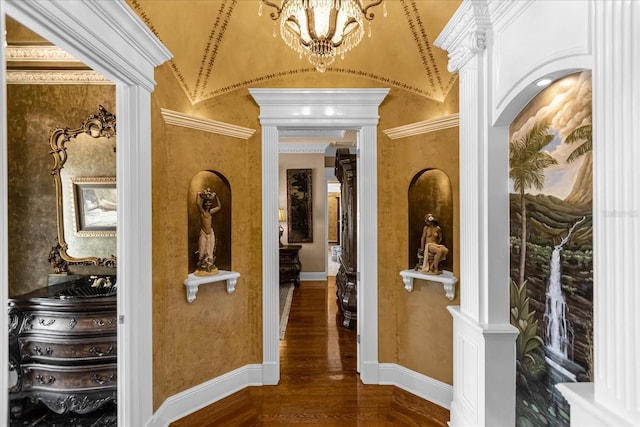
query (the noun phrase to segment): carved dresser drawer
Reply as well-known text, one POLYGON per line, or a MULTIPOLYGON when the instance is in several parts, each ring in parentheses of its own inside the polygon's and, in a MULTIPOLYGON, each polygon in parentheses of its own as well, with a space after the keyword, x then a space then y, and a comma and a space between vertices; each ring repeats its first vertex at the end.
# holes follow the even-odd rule
POLYGON ((117 401, 117 296, 111 290, 109 296, 70 297, 62 292, 72 290, 82 294, 87 293, 87 281, 79 281, 50 286, 20 297, 9 299, 9 352, 10 364, 17 372, 17 383, 10 388, 11 410, 42 401, 50 410, 60 414, 68 412, 84 413, 92 411, 107 403, 117 401))
POLYGON ((116 313, 112 312, 84 313, 60 313, 44 311, 40 312, 25 312, 23 324, 21 330, 22 333, 52 333, 75 334, 90 333, 111 332, 115 333, 117 329, 117 324, 116 313))
POLYGON ((56 337, 52 338, 43 336, 21 336, 18 339, 20 349, 21 359, 24 363, 31 361, 40 361, 44 363, 53 361, 63 363, 76 363, 79 361, 95 361, 103 359, 115 359, 117 355, 117 342, 109 337, 92 337, 80 339, 73 339, 61 340, 56 337))
POLYGON ((74 366, 62 366, 39 364, 27 364, 23 365, 23 390, 30 390, 65 391, 65 392, 111 388, 117 385, 117 364, 113 364, 74 366))

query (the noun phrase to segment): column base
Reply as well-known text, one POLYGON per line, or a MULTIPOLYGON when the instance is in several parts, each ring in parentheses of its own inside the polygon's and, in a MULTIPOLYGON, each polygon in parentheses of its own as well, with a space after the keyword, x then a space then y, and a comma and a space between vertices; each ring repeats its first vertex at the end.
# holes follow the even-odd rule
POLYGON ((448 308, 454 319, 454 370, 453 399, 450 412, 450 427, 491 426, 508 426, 515 425, 515 396, 516 392, 515 375, 515 340, 518 333, 516 328, 509 324, 481 324, 462 312, 459 306, 449 306, 448 308))
POLYGON ((620 418, 618 414, 600 404, 595 400, 594 387, 594 383, 581 382, 583 383, 565 383, 557 384, 556 387, 569 403, 571 408, 571 427, 636 427, 640 426, 640 420, 634 423, 620 418))

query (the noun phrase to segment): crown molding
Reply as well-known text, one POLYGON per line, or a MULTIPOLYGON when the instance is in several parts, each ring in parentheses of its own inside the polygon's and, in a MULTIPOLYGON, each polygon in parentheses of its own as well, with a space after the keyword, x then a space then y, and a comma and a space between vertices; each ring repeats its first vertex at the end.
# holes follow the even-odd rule
POLYGON ((397 139, 414 136, 459 126, 459 113, 455 113, 444 117, 414 123, 398 127, 388 129, 382 131, 391 139, 397 139))
POLYGON ((7 70, 6 75, 6 80, 7 84, 28 84, 32 85, 37 84, 71 84, 94 85, 113 85, 113 82, 95 71, 91 70, 61 70, 57 71, 47 70, 7 70))
POLYGON ((161 113, 166 124, 178 126, 233 137, 245 140, 249 138, 255 133, 254 129, 247 128, 222 122, 206 119, 199 118, 194 116, 166 109, 161 108, 161 113))
POLYGON ((325 154, 326 150, 330 143, 329 142, 309 143, 302 142, 298 143, 279 143, 278 147, 279 153, 294 154, 325 154))

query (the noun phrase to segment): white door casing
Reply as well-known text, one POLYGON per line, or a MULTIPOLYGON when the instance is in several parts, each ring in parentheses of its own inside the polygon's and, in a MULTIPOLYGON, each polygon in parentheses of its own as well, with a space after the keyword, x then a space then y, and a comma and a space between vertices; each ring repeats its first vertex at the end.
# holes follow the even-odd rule
POLYGON ((379 379, 378 358, 378 315, 377 232, 363 233, 359 230, 377 230, 377 126, 379 118, 378 108, 390 89, 249 89, 250 93, 260 107, 260 120, 262 127, 262 182, 263 318, 263 385, 276 385, 280 379, 278 317, 278 238, 277 234, 278 186, 278 150, 279 130, 292 129, 357 129, 359 154, 358 163, 358 262, 360 273, 358 283, 358 325, 361 330, 358 362, 361 380, 365 383, 377 384, 379 379))

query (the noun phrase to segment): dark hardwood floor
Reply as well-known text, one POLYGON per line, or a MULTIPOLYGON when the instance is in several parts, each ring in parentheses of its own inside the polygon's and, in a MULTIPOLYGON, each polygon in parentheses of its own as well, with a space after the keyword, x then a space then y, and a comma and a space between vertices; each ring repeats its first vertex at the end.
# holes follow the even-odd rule
POLYGON ((249 387, 171 424, 172 427, 239 426, 398 426, 445 427, 449 418, 449 411, 393 386, 364 385, 360 382, 356 369, 356 356, 355 331, 342 328, 335 297, 336 287, 333 279, 328 282, 304 282, 295 290, 285 339, 280 341, 281 378, 277 386, 249 387))

